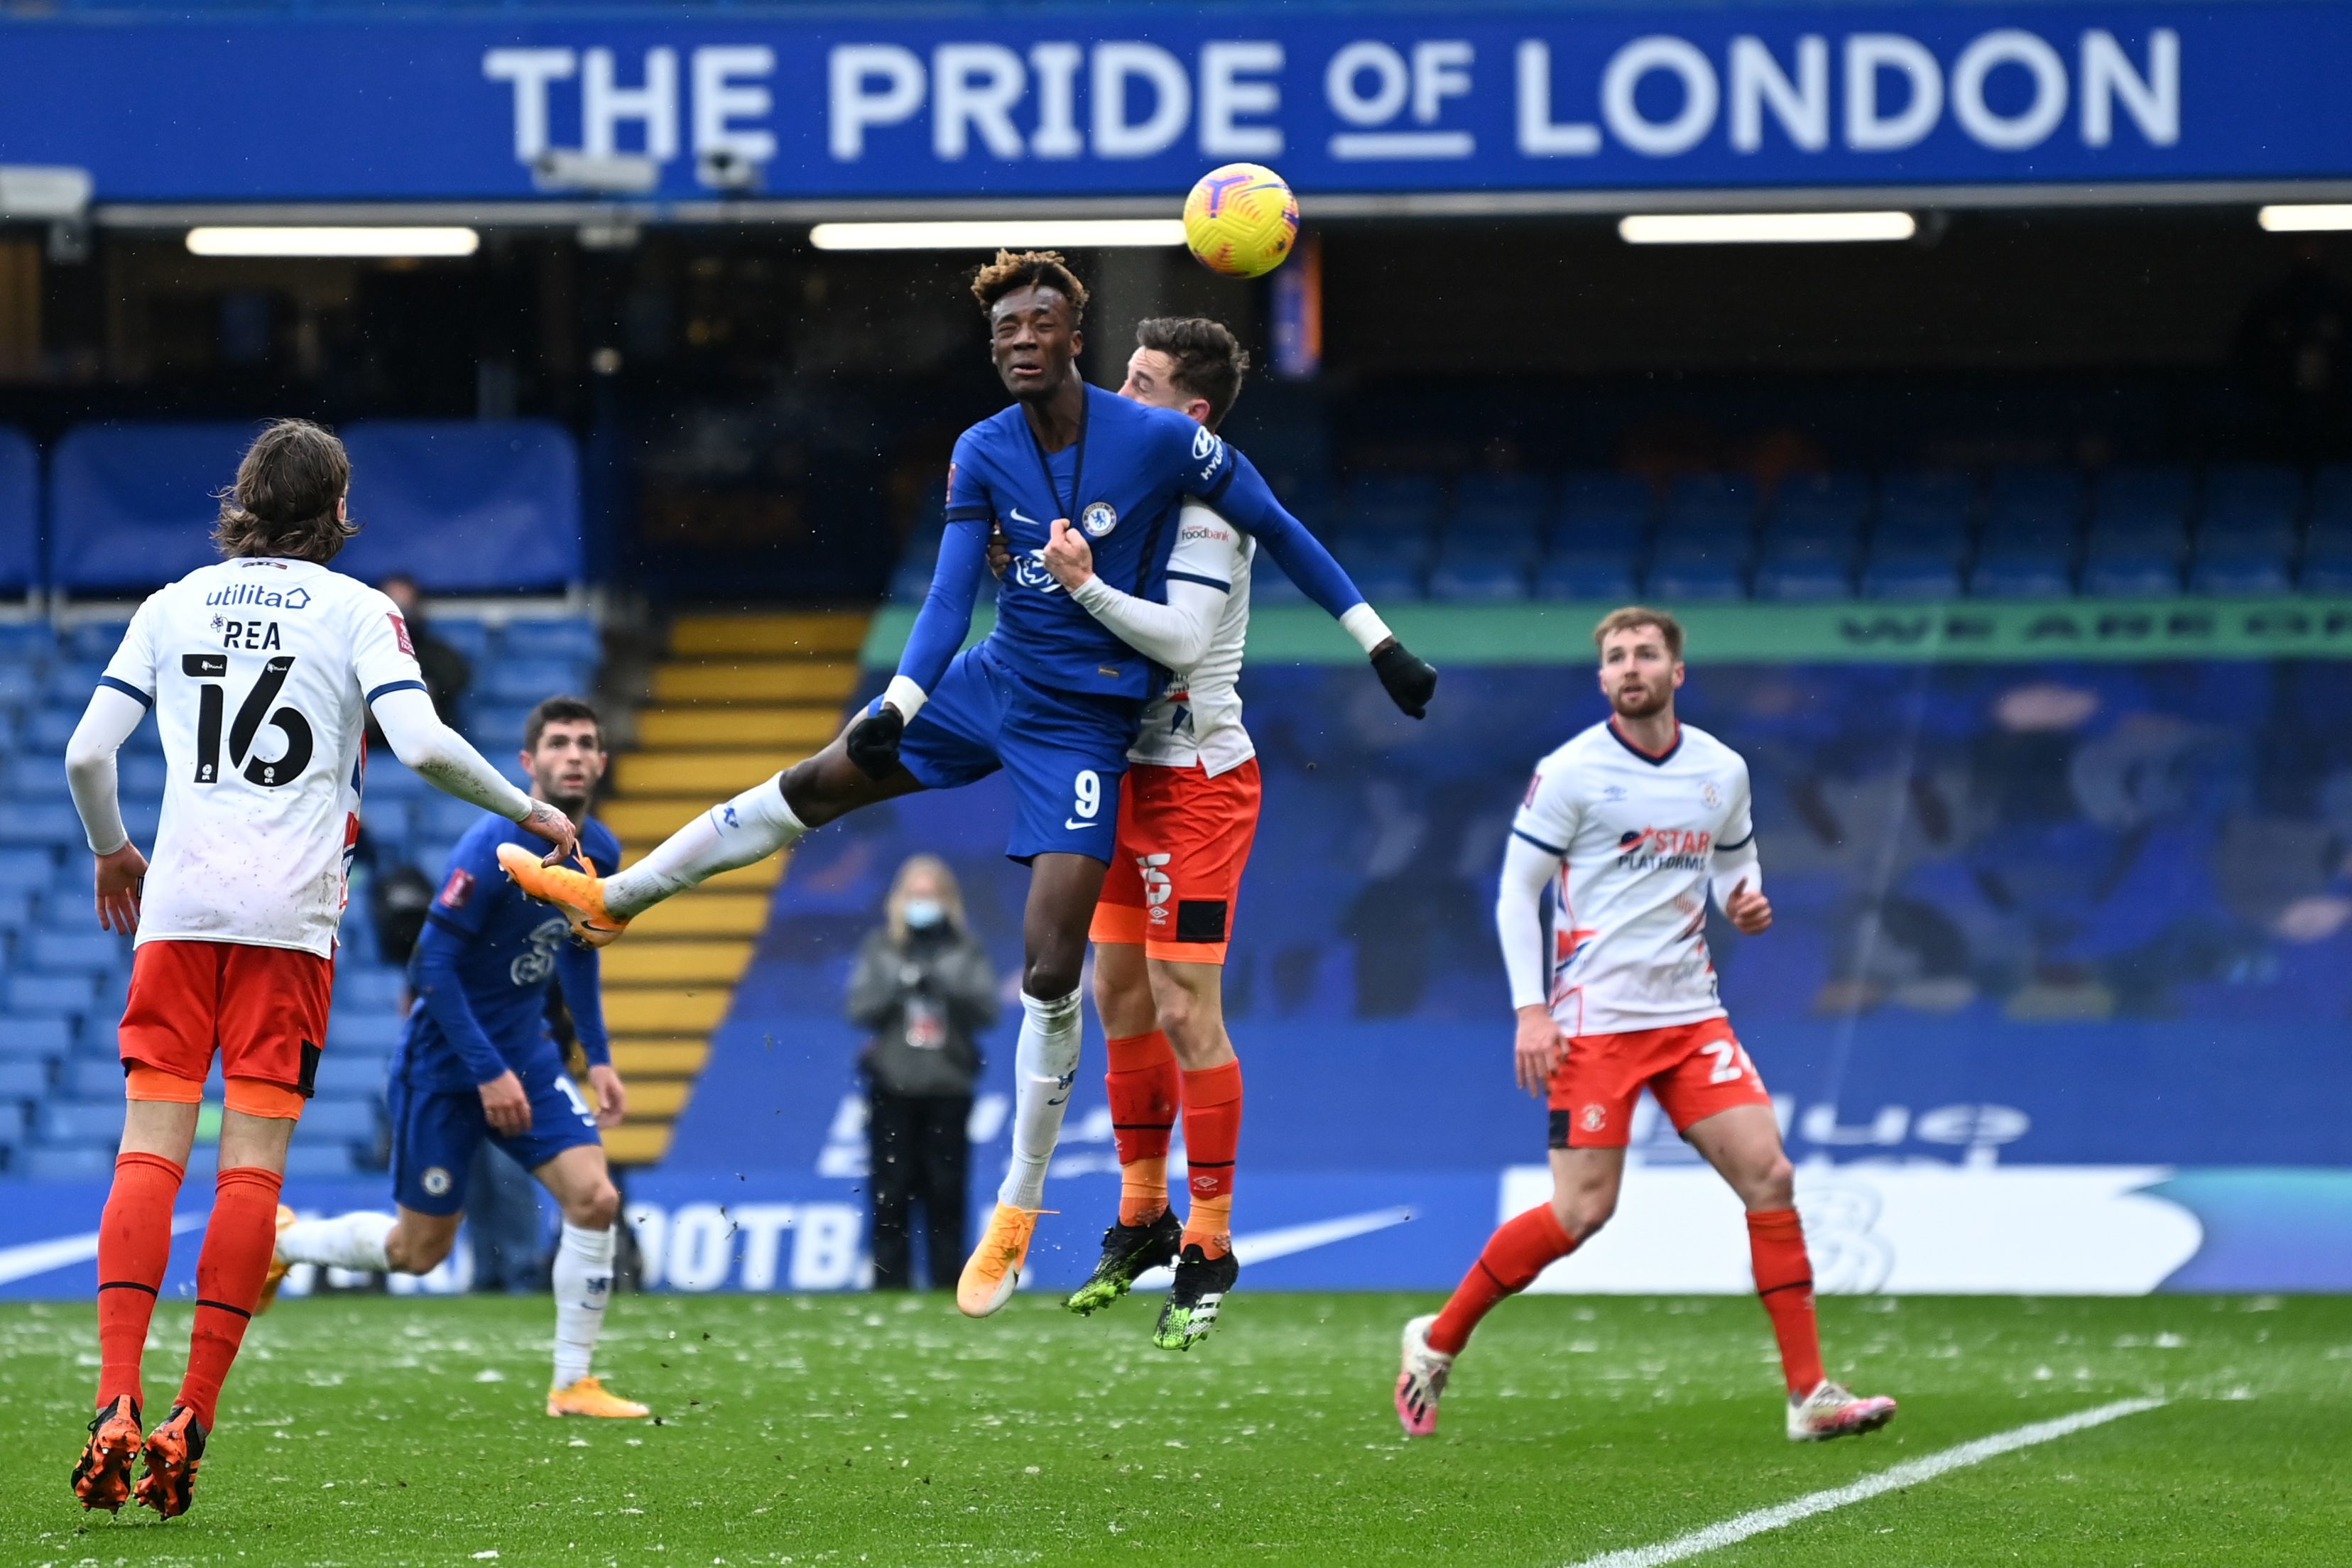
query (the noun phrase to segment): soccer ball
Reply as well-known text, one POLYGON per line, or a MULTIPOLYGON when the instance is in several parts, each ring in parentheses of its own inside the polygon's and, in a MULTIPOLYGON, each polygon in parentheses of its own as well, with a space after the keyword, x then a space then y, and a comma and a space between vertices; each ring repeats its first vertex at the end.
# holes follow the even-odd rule
POLYGON ((1258 164, 1237 163, 1213 169, 1194 184, 1186 200, 1183 215, 1187 243, 1194 258, 1212 271, 1231 277, 1255 278, 1275 269, 1288 256, 1296 241, 1299 210, 1293 192, 1277 174, 1258 164))

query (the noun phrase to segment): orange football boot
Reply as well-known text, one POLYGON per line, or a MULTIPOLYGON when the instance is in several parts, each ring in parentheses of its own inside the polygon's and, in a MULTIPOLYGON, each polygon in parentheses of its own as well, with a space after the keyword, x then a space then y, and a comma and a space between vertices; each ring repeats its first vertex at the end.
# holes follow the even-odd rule
POLYGON ((168 1520, 187 1512, 192 1503, 193 1487, 206 1444, 206 1432, 191 1409, 176 1405, 165 1422, 147 1436, 143 1449, 146 1469, 134 1487, 137 1500, 168 1520))
POLYGON ((131 1467, 142 1443, 138 1404, 126 1394, 97 1412, 89 1425, 90 1436, 72 1473, 72 1489, 85 1509, 116 1511, 130 1499, 131 1490, 131 1467))
POLYGON ((619 939, 629 921, 611 915, 604 906, 602 878, 566 867, 543 865, 540 857, 522 846, 509 843, 499 846, 498 858, 502 868, 528 896, 553 905, 564 915, 575 936, 587 946, 603 947, 619 939))

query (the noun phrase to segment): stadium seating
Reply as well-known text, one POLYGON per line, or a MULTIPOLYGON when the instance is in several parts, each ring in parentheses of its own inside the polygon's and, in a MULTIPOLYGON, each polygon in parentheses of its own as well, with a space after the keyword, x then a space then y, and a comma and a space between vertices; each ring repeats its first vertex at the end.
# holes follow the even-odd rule
POLYGON ((2186 468, 2117 469, 2100 478, 2088 535, 2083 575, 2083 591, 2096 596, 2166 596, 2179 593, 2189 550, 2189 521, 2194 497, 2194 477, 2186 468))
POLYGON ((2262 594, 2284 592, 2291 585, 2297 531, 2304 505, 2304 478, 2290 468, 2263 465, 2224 465, 2208 470, 2189 584, 2197 592, 2217 594, 2262 594))
POLYGON ((412 574, 429 591, 447 593, 558 589, 585 576, 578 455, 570 435, 557 425, 535 420, 503 421, 382 421, 355 424, 343 433, 352 465, 352 514, 363 529, 346 549, 341 569, 372 581, 397 571, 412 574))
MULTIPOLYGON (((122 628, 121 615, 103 613, 60 626, 41 621, 0 624, 0 1178, 102 1180, 110 1172, 122 1118, 122 1080, 113 1032, 129 981, 130 942, 98 927, 87 847, 63 780, 62 750, 122 628)), ((401 1037, 404 975, 381 963, 368 911, 369 879, 412 862, 437 880, 449 844, 481 816, 477 809, 449 799, 380 752, 371 758, 362 805, 362 834, 318 1089, 289 1155, 289 1173, 323 1179, 381 1171, 385 1155, 382 1098, 390 1056, 401 1037)), ((535 613, 499 623, 454 616, 433 617, 432 631, 468 655, 475 680, 459 719, 498 762, 508 765, 520 743, 521 711, 552 691, 593 692, 603 642, 596 625, 583 616, 535 613)), ((166 773, 152 721, 143 724, 118 761, 125 820, 140 841, 151 843, 166 773)))
POLYGON ((39 521, 39 460, 32 443, 19 431, 0 426, 0 595, 23 595, 40 580, 39 521))
POLYGON ((255 428, 247 423, 103 424, 77 426, 60 439, 51 456, 49 499, 49 582, 59 589, 87 596, 142 594, 217 559, 208 534, 217 509, 213 495, 230 480, 255 428))

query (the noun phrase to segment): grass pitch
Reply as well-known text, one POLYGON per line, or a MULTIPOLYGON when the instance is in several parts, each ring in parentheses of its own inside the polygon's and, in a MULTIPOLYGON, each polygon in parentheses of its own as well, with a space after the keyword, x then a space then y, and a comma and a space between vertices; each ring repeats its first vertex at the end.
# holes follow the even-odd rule
MULTIPOLYGON (((1822 1317, 1832 1373, 1905 1400, 1901 1419, 1872 1438, 1800 1447, 1784 1440, 1768 1329, 1754 1300, 1527 1299, 1504 1305, 1462 1360, 1437 1437, 1407 1446, 1388 1407, 1398 1327, 1427 1297, 1251 1295, 1243 1291, 1209 1342, 1187 1355, 1150 1349, 1151 1303, 1134 1300, 1087 1321, 1025 1295, 987 1322, 961 1321, 945 1298, 616 1298, 598 1363, 616 1389, 656 1405, 660 1425, 555 1422, 541 1415, 551 1316, 544 1298, 291 1300, 253 1326, 188 1517, 165 1523, 142 1510, 84 1517, 67 1489, 97 1363, 91 1310, 67 1304, 0 1308, 0 1563, 33 1564, 646 1564, 1273 1563, 1560 1565, 1660 1541, 1978 1437, 2132 1395, 2168 1405, 1694 1558, 1711 1568, 1771 1563, 2342 1563, 2352 1556, 2352 1301, 2344 1299, 1825 1300, 1822 1317)), ((189 1311, 167 1303, 150 1344, 149 1396, 159 1415, 178 1375, 189 1311)))

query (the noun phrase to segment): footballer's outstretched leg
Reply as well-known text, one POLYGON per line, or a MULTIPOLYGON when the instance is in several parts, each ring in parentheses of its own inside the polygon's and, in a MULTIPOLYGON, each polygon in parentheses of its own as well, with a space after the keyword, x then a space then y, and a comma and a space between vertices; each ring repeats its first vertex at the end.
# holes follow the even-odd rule
POLYGON ((1121 1218, 1105 1230, 1099 1259, 1087 1279, 1064 1301, 1066 1310, 1087 1316, 1109 1305, 1129 1291, 1138 1277, 1154 1268, 1171 1266, 1177 1261, 1182 1228, 1171 1211, 1163 1207, 1157 1217, 1141 1224, 1130 1225, 1121 1218))

